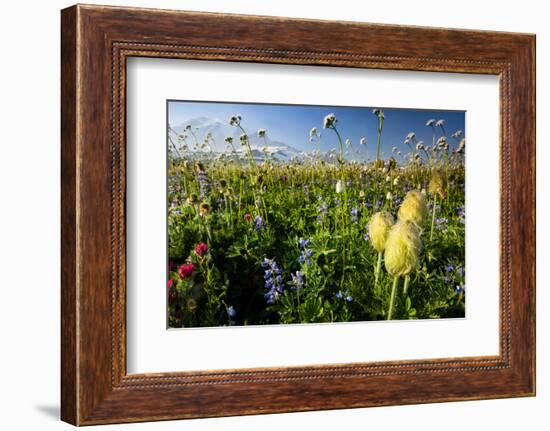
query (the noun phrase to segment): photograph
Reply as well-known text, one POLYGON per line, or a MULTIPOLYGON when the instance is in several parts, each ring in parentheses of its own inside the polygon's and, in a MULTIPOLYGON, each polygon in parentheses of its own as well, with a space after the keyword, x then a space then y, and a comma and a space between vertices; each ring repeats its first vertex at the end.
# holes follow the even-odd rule
POLYGON ((465 266, 465 112, 418 109, 213 102, 167 100, 167 239, 167 328, 213 327, 241 325, 292 324, 421 319, 465 318, 465 266))

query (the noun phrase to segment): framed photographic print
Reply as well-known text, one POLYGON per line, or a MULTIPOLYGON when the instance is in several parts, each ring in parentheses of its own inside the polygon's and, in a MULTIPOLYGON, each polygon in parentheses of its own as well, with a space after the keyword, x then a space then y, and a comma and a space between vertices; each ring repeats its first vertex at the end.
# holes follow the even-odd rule
POLYGON ((79 5, 62 10, 62 420, 80 425, 526 396, 535 395, 535 40, 534 35, 79 5))

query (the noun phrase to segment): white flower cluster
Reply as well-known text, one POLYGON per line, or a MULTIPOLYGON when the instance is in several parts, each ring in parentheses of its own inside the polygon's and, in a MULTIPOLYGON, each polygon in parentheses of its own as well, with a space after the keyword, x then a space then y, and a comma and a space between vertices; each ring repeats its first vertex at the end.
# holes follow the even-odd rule
POLYGON ((330 128, 335 126, 337 122, 337 121, 336 117, 334 113, 331 113, 324 117, 323 128, 330 128))
POLYGON ((229 124, 232 126, 236 126, 240 124, 242 117, 237 115, 238 116, 231 116, 229 120, 229 124))
POLYGON ((385 118, 382 109, 378 108, 374 108, 372 111, 372 113, 376 116, 380 118, 385 118))

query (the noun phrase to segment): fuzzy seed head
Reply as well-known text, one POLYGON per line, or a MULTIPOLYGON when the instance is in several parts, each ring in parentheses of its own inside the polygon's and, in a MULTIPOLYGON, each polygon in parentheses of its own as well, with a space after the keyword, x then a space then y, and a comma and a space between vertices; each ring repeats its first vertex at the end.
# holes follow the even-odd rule
POLYGON ((342 180, 338 180, 336 184, 336 193, 339 194, 343 192, 345 186, 343 181, 342 180))
POLYGON ((195 205, 199 203, 199 201, 198 197, 196 193, 191 193, 187 199, 187 202, 191 205, 195 205))
POLYGON ((337 122, 337 120, 335 114, 331 113, 326 116, 325 117, 323 123, 323 128, 330 128, 335 126, 337 122))
POLYGON ((385 211, 381 211, 374 214, 370 220, 368 224, 369 237, 372 245, 378 252, 384 251, 386 244, 389 232, 394 222, 394 218, 389 212, 385 211))
POLYGON ((201 172, 205 170, 204 167, 203 163, 200 161, 195 161, 194 167, 197 172, 201 172))
POLYGON ((420 227, 423 225, 427 213, 426 198, 419 190, 413 190, 408 192, 399 209, 398 214, 398 220, 403 221, 409 221, 420 227))
POLYGON ((200 204, 199 209, 199 214, 204 217, 209 215, 210 213, 210 205, 207 203, 204 202, 200 204))
POLYGON ((407 275, 418 266, 419 257, 422 247, 422 242, 420 238, 420 232, 417 226, 413 222, 407 221, 399 221, 390 229, 386 243, 384 258, 386 270, 392 277, 407 275))
POLYGON ((444 188, 445 190, 444 178, 440 171, 435 170, 432 174, 428 187, 429 193, 433 195, 437 193, 444 199, 445 195, 444 188))
POLYGON ((229 120, 229 124, 232 126, 238 126, 240 123, 242 119, 241 116, 237 115, 233 116, 231 116, 229 120))

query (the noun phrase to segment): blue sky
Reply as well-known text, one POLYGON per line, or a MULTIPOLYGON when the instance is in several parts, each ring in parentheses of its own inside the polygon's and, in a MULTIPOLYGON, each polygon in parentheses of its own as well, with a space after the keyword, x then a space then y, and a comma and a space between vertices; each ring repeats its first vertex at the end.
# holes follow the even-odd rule
MULTIPOLYGON (((206 117, 227 123, 231 115, 239 115, 243 118, 241 124, 250 136, 260 128, 266 129, 268 140, 280 141, 300 150, 309 151, 317 148, 309 142, 309 131, 314 126, 322 135, 321 151, 338 148, 338 141, 334 131, 323 129, 323 118, 330 113, 334 113, 338 120, 337 127, 343 139, 351 139, 354 150, 360 154, 360 158, 366 158, 366 150, 371 159, 376 153, 378 119, 372 112, 373 107, 359 107, 292 105, 258 104, 239 103, 168 101, 168 120, 171 126, 176 126, 198 117, 206 117), (359 146, 360 137, 366 137, 367 146, 359 146)), ((429 146, 432 142, 432 129, 425 124, 430 119, 445 119, 444 127, 451 145, 456 148, 457 143, 450 135, 459 129, 465 132, 465 111, 424 110, 389 108, 383 108, 385 118, 382 135, 381 151, 387 159, 391 153, 391 148, 396 145, 404 154, 410 150, 403 142, 408 132, 415 132, 417 140, 422 140, 429 146)), ((442 133, 438 127, 437 137, 442 133)))

